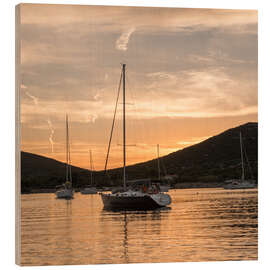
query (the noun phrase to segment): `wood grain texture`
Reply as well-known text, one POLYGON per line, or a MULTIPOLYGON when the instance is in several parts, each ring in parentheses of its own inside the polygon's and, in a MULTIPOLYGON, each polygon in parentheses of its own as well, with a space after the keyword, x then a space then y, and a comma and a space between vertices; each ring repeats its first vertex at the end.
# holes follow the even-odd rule
POLYGON ((15 261, 17 265, 21 265, 21 184, 20 186, 21 180, 21 176, 20 147, 21 149, 20 142, 20 93, 21 75, 20 77, 21 54, 21 39, 20 35, 21 21, 20 4, 15 7, 15 50, 15 100, 15 126, 16 124, 15 130, 16 134, 15 135, 15 152, 16 150, 15 157, 15 182, 16 180, 15 187, 15 231, 15 261))

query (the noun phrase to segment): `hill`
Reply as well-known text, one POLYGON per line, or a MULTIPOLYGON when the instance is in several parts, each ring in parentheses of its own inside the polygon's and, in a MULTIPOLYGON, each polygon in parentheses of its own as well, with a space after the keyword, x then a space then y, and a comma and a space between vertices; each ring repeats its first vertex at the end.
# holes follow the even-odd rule
MULTIPOLYGON (((235 178, 240 178, 241 174, 241 161, 239 135, 241 130, 243 141, 244 149, 249 162, 245 164, 245 170, 249 176, 257 180, 258 154, 258 123, 248 123, 231 129, 212 137, 200 143, 172 153, 161 158, 161 167, 165 168, 167 174, 173 174, 178 176, 170 184, 181 184, 186 187, 199 186, 221 186, 226 179, 235 178)), ((65 163, 41 156, 25 152, 21 152, 22 184, 22 192, 30 191, 33 189, 52 188, 64 182, 65 172, 65 163)), ((157 178, 157 160, 155 159, 126 167, 127 179, 150 178, 157 178)), ((98 186, 122 185, 122 168, 108 170, 109 177, 104 177, 104 172, 95 172, 94 177, 98 186)), ((80 187, 89 183, 89 171, 81 168, 72 166, 73 183, 75 187, 80 187)))
MULTIPOLYGON (((25 152, 21 152, 21 186, 22 192, 29 192, 33 189, 48 189, 55 188, 56 185, 61 185, 65 180, 66 163, 63 163, 53 159, 38 155, 30 153, 25 152)), ((89 171, 78 167, 72 166, 72 175, 74 186, 79 185, 78 180, 79 179, 80 184, 87 184, 89 181, 89 171)))
MULTIPOLYGON (((246 123, 246 124, 230 129, 218 135, 212 137, 202 142, 170 154, 161 158, 162 167, 165 167, 167 174, 177 174, 178 176, 174 181, 178 183, 205 182, 209 184, 211 182, 217 182, 222 184, 225 180, 232 178, 241 178, 240 132, 241 130, 244 149, 249 161, 245 163, 245 169, 247 177, 257 179, 258 155, 258 123, 246 123)), ((126 167, 126 172, 129 179, 134 178, 157 177, 157 160, 155 159, 150 161, 126 167)), ((110 170, 109 173, 114 180, 119 179, 119 175, 123 172, 119 169, 110 170)))

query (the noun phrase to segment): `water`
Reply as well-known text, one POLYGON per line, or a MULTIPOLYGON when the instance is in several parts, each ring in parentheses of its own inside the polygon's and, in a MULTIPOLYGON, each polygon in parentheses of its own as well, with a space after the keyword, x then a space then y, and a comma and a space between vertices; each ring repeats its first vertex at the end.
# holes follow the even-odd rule
POLYGON ((164 262, 204 261, 229 260, 256 260, 258 251, 257 196, 257 189, 243 190, 201 189, 170 190, 172 201, 171 207, 160 210, 144 211, 131 211, 111 212, 103 210, 102 200, 98 195, 82 195, 76 192, 74 201, 56 200, 54 194, 38 194, 22 195, 22 237, 21 260, 23 265, 91 264, 110 263, 164 262))

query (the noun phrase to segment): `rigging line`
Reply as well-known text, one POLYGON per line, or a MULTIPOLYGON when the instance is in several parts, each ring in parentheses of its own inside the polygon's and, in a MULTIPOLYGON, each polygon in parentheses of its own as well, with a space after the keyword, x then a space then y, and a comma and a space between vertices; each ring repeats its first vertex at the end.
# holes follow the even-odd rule
POLYGON ((68 154, 69 168, 69 174, 71 185, 72 183, 72 177, 71 168, 71 164, 70 149, 70 138, 69 129, 69 125, 67 122, 68 126, 68 154))
POLYGON ((90 171, 90 183, 92 187, 93 181, 93 176, 92 163, 92 159, 91 150, 89 150, 89 163, 90 167, 89 165, 90 171))
MULTIPOLYGON (((126 141, 130 143, 125 145, 128 146, 137 146, 138 140, 137 136, 136 121, 137 120, 135 116, 135 119, 132 114, 132 110, 130 110, 131 114, 129 116, 129 113, 126 113, 126 119, 130 120, 128 121, 126 121, 127 130, 127 134, 128 134, 132 135, 127 137, 132 138, 126 141)), ((125 102, 125 105, 135 105, 135 101, 132 94, 131 87, 130 89, 129 81, 127 77, 128 73, 127 71, 128 69, 126 68, 125 78, 126 80, 125 91, 126 89, 126 100, 130 101, 132 102, 125 102)), ((127 152, 127 156, 128 155, 132 152, 127 152)), ((133 154, 134 156, 134 153, 133 154)))
POLYGON ((129 79, 128 72, 126 72, 126 78, 127 84, 126 90, 127 88, 127 94, 130 94, 131 104, 135 106, 134 107, 135 117, 131 117, 131 127, 134 132, 133 132, 135 144, 134 146, 138 146, 136 145, 137 143, 139 144, 140 139, 142 140, 142 138, 138 139, 138 132, 135 131, 139 130, 143 130, 139 128, 139 125, 136 130, 136 122, 139 123, 138 113, 137 112, 136 99, 135 100, 134 95, 132 87, 129 79))
POLYGON ((164 174, 165 177, 167 175, 167 171, 163 160, 163 157, 160 157, 160 161, 164 174))
POLYGON ((67 182, 69 178, 68 176, 69 172, 68 165, 68 123, 67 125, 68 120, 68 116, 66 113, 66 182, 67 182))
POLYGON ((246 159, 250 173, 252 179, 254 179, 254 177, 253 173, 252 168, 249 161, 246 150, 243 144, 244 155, 246 159))
POLYGON ((88 155, 89 153, 88 159, 89 157, 89 168, 88 171, 89 173, 90 185, 92 181, 92 176, 91 171, 92 173, 91 160, 91 156, 90 151, 92 150, 89 150, 88 155))
POLYGON ((161 178, 160 175, 160 164, 159 149, 159 144, 157 144, 157 156, 158 170, 158 178, 159 182, 161 178))
MULTIPOLYGON (((139 121, 139 115, 136 104, 134 96, 133 89, 131 86, 132 84, 130 82, 129 77, 127 72, 126 74, 126 79, 127 83, 129 86, 128 88, 131 95, 132 102, 134 103, 135 118, 137 121, 139 125, 140 122, 141 128, 138 129, 144 131, 146 130, 144 121, 143 120, 139 121)), ((141 133, 140 136, 141 141, 146 141, 145 138, 146 137, 144 133, 141 133)), ((145 153, 145 151, 143 156, 144 161, 142 162, 146 162, 147 160, 145 153)), ((150 169, 150 165, 146 165, 146 164, 143 166, 149 170, 150 169)))
POLYGON ((114 127, 116 115, 118 102, 120 94, 121 85, 123 73, 122 75, 122 69, 121 71, 120 79, 119 83, 118 88, 117 98, 115 106, 114 114, 111 130, 107 152, 105 165, 104 172, 107 173, 107 166, 109 155, 111 143, 112 138, 113 134, 114 127))
POLYGON ((93 173, 95 169, 94 167, 94 163, 92 155, 92 150, 91 152, 91 157, 92 169, 93 173))

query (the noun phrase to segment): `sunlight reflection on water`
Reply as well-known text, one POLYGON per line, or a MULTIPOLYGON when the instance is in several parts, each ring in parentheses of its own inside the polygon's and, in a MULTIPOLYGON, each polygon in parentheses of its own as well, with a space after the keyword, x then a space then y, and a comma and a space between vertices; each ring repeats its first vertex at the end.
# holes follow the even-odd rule
POLYGON ((172 203, 169 208, 149 211, 125 211, 113 212, 103 210, 103 205, 99 195, 82 195, 76 192, 74 201, 56 200, 54 194, 32 194, 22 195, 22 242, 21 253, 23 265, 89 264, 112 263, 165 262, 235 260, 256 260, 258 251, 257 194, 257 189, 241 190, 206 189, 191 189, 171 190, 172 203))

